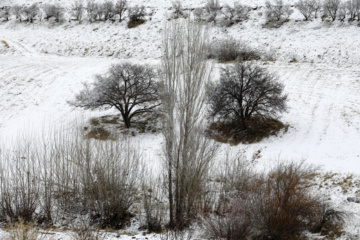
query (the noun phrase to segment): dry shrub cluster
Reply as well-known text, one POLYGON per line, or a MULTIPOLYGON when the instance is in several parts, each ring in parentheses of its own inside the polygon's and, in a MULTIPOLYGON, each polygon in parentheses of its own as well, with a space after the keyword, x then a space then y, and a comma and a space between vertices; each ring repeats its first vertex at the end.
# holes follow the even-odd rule
MULTIPOLYGON (((312 192, 310 182, 315 173, 315 169, 302 163, 298 164, 292 163, 286 164, 280 163, 267 174, 256 174, 250 170, 234 171, 227 169, 222 173, 222 194, 219 195, 217 202, 210 211, 203 215, 203 225, 208 237, 216 239, 275 239, 279 240, 288 239, 301 239, 304 231, 319 232, 326 232, 328 226, 332 226, 343 223, 347 217, 346 213, 333 207, 329 202, 324 201, 322 197, 312 192), (245 183, 235 181, 237 180, 248 179, 245 183)), ((247 168, 245 165, 237 165, 240 167, 247 168)))
POLYGON ((237 145, 240 143, 254 143, 258 142, 267 137, 276 135, 283 129, 287 130, 288 126, 284 124, 280 121, 275 119, 265 119, 256 117, 252 117, 250 120, 246 120, 247 128, 245 129, 241 128, 237 122, 214 122, 208 127, 207 132, 209 136, 217 141, 225 143, 229 143, 232 145, 237 145))
POLYGON ((34 222, 26 222, 22 219, 21 218, 16 222, 12 222, 7 225, 5 229, 8 233, 8 235, 4 237, 7 240, 34 240, 38 239, 43 236, 42 235, 38 230, 34 222))
POLYGON ((1 181, 0 190, 0 215, 4 221, 14 222, 21 218, 26 222, 37 221, 41 224, 51 224, 60 219, 70 219, 74 216, 90 216, 91 224, 102 228, 109 227, 116 229, 124 227, 133 215, 130 210, 138 193, 138 189, 141 179, 140 157, 127 140, 107 141, 84 140, 81 136, 71 134, 53 133, 43 139, 33 139, 29 140, 22 138, 7 151, 0 152, 0 177, 1 181))
POLYGON ((237 60, 243 61, 247 61, 256 60, 260 59, 260 55, 257 51, 246 44, 245 43, 232 38, 227 38, 223 39, 219 39, 215 41, 210 45, 208 57, 216 59, 220 62, 229 62, 237 60))

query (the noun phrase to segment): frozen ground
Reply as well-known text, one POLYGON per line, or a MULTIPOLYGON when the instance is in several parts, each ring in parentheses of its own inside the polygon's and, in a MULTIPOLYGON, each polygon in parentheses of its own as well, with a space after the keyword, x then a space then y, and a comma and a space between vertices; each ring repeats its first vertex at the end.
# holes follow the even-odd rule
MULTIPOLYGON (((305 161, 322 167, 322 173, 329 172, 339 173, 328 186, 320 189, 348 211, 356 213, 355 219, 345 227, 351 236, 357 235, 360 228, 358 219, 359 205, 345 201, 348 196, 354 196, 360 185, 360 51, 360 28, 339 23, 330 24, 317 21, 308 23, 294 22, 302 18, 295 12, 289 22, 279 29, 262 29, 263 18, 258 17, 261 9, 254 12, 249 21, 229 28, 214 26, 209 29, 211 38, 231 36, 249 43, 251 46, 275 56, 277 62, 260 62, 276 73, 285 85, 285 91, 289 96, 289 110, 281 119, 290 125, 289 131, 256 144, 231 147, 223 144, 221 151, 241 152, 250 159, 254 158, 258 164, 266 168, 281 160, 305 161), (345 193, 339 183, 344 176, 352 176, 355 184, 345 193), (296 63, 289 62, 296 59, 296 63)), ((165 21, 170 14, 171 1, 147 1, 133 0, 134 5, 141 2, 155 10, 152 19, 135 29, 127 29, 126 23, 64 23, 60 25, 43 22, 33 24, 19 23, 14 20, 0 24, 0 142, 27 131, 36 131, 49 125, 53 127, 67 125, 76 127, 75 118, 77 122, 85 122, 92 116, 99 116, 116 111, 98 112, 90 112, 70 107, 65 101, 71 100, 81 87, 83 81, 92 81, 94 75, 106 72, 110 65, 119 61, 130 61, 156 65, 160 64, 161 48, 161 37, 165 21)), ((142 134, 134 138, 143 148, 144 154, 158 161, 161 155, 162 141, 160 134, 142 134)), ((0 6, 10 4, 36 2, 31 0, 0 0, 0 6)), ((187 1, 182 4, 186 7, 194 7, 203 6, 206 1, 187 1)), ((264 1, 246 1, 251 6, 262 6, 264 1)), ((58 233, 60 239, 64 239, 64 233, 58 233)), ((71 1, 64 2, 70 6, 71 1)))

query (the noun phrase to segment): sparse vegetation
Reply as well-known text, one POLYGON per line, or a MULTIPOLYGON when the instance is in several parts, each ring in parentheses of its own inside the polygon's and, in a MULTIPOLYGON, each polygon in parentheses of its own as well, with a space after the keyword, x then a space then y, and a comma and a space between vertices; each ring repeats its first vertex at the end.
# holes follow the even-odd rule
POLYGON ((327 202, 326 203, 316 194, 312 193, 309 183, 316 173, 312 167, 306 166, 302 163, 298 164, 292 163, 280 163, 267 174, 251 174, 247 169, 247 164, 235 165, 235 167, 242 167, 232 172, 240 172, 241 179, 247 179, 247 184, 238 186, 242 182, 234 181, 228 181, 233 179, 234 174, 226 170, 226 175, 222 178, 225 186, 224 191, 218 198, 218 202, 210 213, 203 217, 204 228, 209 237, 217 239, 261 239, 301 239, 304 230, 318 232, 326 230, 325 225, 335 223, 340 224, 345 221, 347 214, 339 209, 336 209, 327 202), (322 225, 322 220, 327 223, 322 225))
POLYGON ((241 61, 247 61, 256 60, 260 59, 260 55, 257 51, 253 49, 245 43, 237 40, 233 38, 226 38, 224 39, 218 39, 213 42, 210 47, 209 52, 209 58, 213 58, 218 60, 220 62, 232 62, 236 60, 241 61))

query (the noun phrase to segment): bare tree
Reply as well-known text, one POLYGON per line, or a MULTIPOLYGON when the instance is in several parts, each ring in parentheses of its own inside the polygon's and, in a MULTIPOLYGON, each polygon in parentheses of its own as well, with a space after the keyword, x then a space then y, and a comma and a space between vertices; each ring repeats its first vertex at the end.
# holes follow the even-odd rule
POLYGON ((18 18, 21 23, 22 19, 22 11, 23 7, 19 5, 13 5, 15 6, 11 7, 11 11, 13 15, 14 14, 17 20, 18 18))
POLYGON ((227 121, 237 122, 240 128, 245 129, 247 126, 246 121, 251 119, 253 115, 261 116, 265 118, 276 117, 278 113, 284 112, 287 109, 286 104, 287 96, 283 94, 284 86, 278 82, 276 75, 270 73, 264 68, 252 63, 246 62, 239 62, 231 66, 222 69, 221 73, 220 82, 214 84, 210 87, 209 108, 209 113, 211 117, 227 121))
POLYGON ((164 52, 162 59, 162 68, 163 72, 161 94, 163 103, 162 108, 164 114, 162 130, 165 141, 165 166, 167 174, 167 179, 166 183, 168 188, 170 227, 182 229, 188 225, 194 217, 194 205, 204 193, 204 186, 209 167, 216 152, 216 147, 204 136, 203 123, 203 115, 205 104, 205 93, 204 89, 210 77, 211 67, 205 60, 207 49, 207 38, 205 28, 195 23, 190 19, 185 20, 181 19, 172 22, 165 27, 163 44, 164 52))
POLYGON ((97 20, 99 16, 98 15, 98 8, 99 8, 98 4, 93 1, 95 0, 88 0, 87 2, 87 6, 86 8, 89 21, 92 22, 97 20))
POLYGON ((84 5, 83 0, 76 0, 73 5, 72 8, 72 16, 75 17, 75 20, 80 22, 82 21, 85 8, 84 5))
POLYGON ((136 6, 128 8, 128 15, 129 19, 131 22, 135 22, 143 19, 145 15, 145 8, 142 4, 141 6, 136 5, 136 6))
POLYGON ((177 0, 172 2, 172 8, 173 12, 172 15, 174 16, 172 17, 176 19, 182 17, 187 17, 187 16, 186 12, 185 14, 183 9, 182 2, 179 0, 177 0))
POLYGON ((335 21, 337 17, 337 15, 340 5, 341 1, 339 0, 325 0, 323 4, 323 9, 325 14, 329 16, 333 20, 331 21, 335 21))
POLYGON ((357 21, 360 21, 360 0, 354 0, 356 1, 355 6, 357 18, 357 21))
POLYGON ((346 3, 341 3, 339 6, 337 15, 339 20, 343 22, 343 20, 344 22, 346 18, 348 13, 348 9, 346 3))
POLYGON ((207 0, 207 2, 205 6, 205 11, 207 12, 209 19, 209 21, 213 21, 214 23, 216 22, 216 18, 218 14, 221 9, 221 7, 218 0, 207 0))
POLYGON ((0 11, 0 18, 4 18, 6 20, 4 21, 9 21, 9 19, 11 12, 11 7, 5 6, 7 7, 3 7, 2 11, 0 11))
POLYGON ((284 5, 283 0, 276 0, 275 3, 276 4, 273 4, 269 1, 266 2, 266 18, 268 22, 279 21, 285 21, 289 18, 293 11, 294 10, 290 9, 290 5, 285 4, 284 5))
POLYGON ((106 76, 96 75, 96 80, 93 84, 92 89, 88 84, 84 84, 84 88, 76 97, 75 101, 70 101, 69 104, 87 109, 109 108, 113 107, 120 111, 123 120, 126 128, 130 128, 133 117, 140 114, 153 112, 156 107, 160 105, 157 84, 154 80, 156 74, 152 67, 126 63, 118 64, 112 66, 106 76))
POLYGON ((45 19, 47 19, 47 20, 53 17, 54 17, 56 22, 59 22, 63 20, 64 14, 64 9, 58 4, 46 4, 43 9, 44 10, 46 15, 45 19))
POLYGON ((111 19, 113 18, 115 14, 114 13, 114 3, 112 1, 108 0, 103 3, 102 7, 104 11, 104 16, 105 20, 111 19))
POLYGON ((307 21, 311 19, 313 14, 315 14, 316 9, 317 5, 317 2, 314 0, 299 0, 295 5, 295 6, 300 12, 304 17, 305 19, 305 21, 307 21))
MULTIPOLYGON (((358 13, 357 10, 358 12, 358 6, 360 9, 360 2, 360 1, 356 0, 348 0, 345 4, 346 9, 349 14, 349 21, 354 21, 358 13), (359 6, 358 4, 359 2, 359 6)), ((359 12, 360 10, 359 8, 359 12)))
POLYGON ((33 22, 35 18, 38 14, 39 12, 39 8, 36 3, 32 4, 31 6, 23 8, 22 11, 22 12, 26 17, 26 18, 30 23, 34 23, 33 22))
POLYGON ((249 15, 250 9, 249 7, 235 2, 233 6, 226 4, 223 9, 224 9, 222 13, 224 14, 227 19, 231 21, 233 20, 237 21, 241 21, 247 19, 249 15))
POLYGON ((115 14, 119 15, 119 22, 123 21, 122 20, 122 18, 126 10, 127 10, 128 4, 126 0, 118 0, 115 5, 115 6, 114 10, 115 14))

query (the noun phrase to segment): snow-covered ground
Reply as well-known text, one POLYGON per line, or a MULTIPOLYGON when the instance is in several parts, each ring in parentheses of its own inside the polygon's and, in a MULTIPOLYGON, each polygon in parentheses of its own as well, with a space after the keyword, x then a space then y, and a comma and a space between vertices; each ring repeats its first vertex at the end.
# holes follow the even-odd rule
MULTIPOLYGON (((277 61, 260 63, 277 73, 285 86, 285 91, 289 97, 289 111, 282 116, 282 120, 291 126, 288 131, 255 144, 234 146, 222 145, 221 151, 241 152, 250 159, 255 158, 258 164, 268 167, 280 160, 304 161, 322 167, 322 172, 330 172, 339 173, 334 181, 340 181, 342 177, 350 174, 356 183, 346 193, 336 184, 321 189, 337 203, 349 211, 359 214, 360 206, 346 201, 347 196, 354 196, 360 185, 360 115, 360 27, 342 23, 328 23, 317 21, 310 22, 294 21, 302 19, 296 11, 289 22, 277 29, 263 29, 264 18, 260 16, 261 8, 252 13, 250 20, 230 27, 213 26, 208 30, 212 39, 229 36, 240 39, 256 49, 273 55, 277 61)), ((106 72, 110 65, 122 61, 160 65, 161 41, 164 25, 170 14, 171 1, 159 0, 132 0, 133 5, 141 3, 150 8, 155 9, 154 15, 145 24, 133 29, 128 29, 125 22, 119 23, 104 22, 95 24, 67 22, 59 25, 46 22, 20 23, 14 20, 0 23, 0 143, 31 129, 37 131, 45 125, 58 126, 73 124, 75 119, 85 122, 92 116, 99 116, 117 111, 92 112, 74 108, 67 104, 82 87, 82 82, 92 81, 94 75, 106 72)), ((162 139, 160 134, 140 134, 133 138, 143 147, 144 153, 160 161, 162 146, 162 139)), ((346 228, 350 235, 358 234, 360 223, 357 217, 346 228)), ((34 0, 1 0, 0 6, 38 2, 34 0)), ((206 1, 195 1, 187 0, 182 2, 184 7, 202 7, 206 1)), ((263 6, 264 0, 248 1, 242 2, 254 7, 263 6)), ((73 1, 64 1, 69 7, 73 1)), ((218 76, 214 70, 214 80, 218 76)), ((218 69, 222 65, 214 65, 218 69)))

